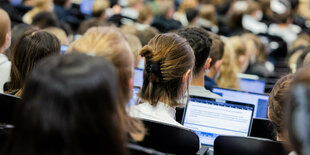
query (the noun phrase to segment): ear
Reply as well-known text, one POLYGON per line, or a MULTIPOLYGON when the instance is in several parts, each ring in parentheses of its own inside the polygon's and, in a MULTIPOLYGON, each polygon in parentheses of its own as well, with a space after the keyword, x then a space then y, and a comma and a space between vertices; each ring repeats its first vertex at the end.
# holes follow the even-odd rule
POLYGON ((268 106, 267 113, 267 118, 270 119, 269 107, 268 106))
POLYGON ((192 73, 190 69, 187 70, 187 72, 184 74, 184 76, 183 76, 183 83, 186 83, 189 80, 190 83, 192 77, 192 73), (190 79, 189 79, 190 78, 190 79))
POLYGON ((208 58, 205 63, 204 68, 204 70, 206 70, 210 68, 210 63, 211 65, 212 59, 210 58, 208 58))
POLYGON ((133 88, 133 84, 134 86, 133 82, 133 78, 130 78, 129 83, 129 91, 131 92, 133 88))
POLYGON ((4 49, 6 50, 10 47, 11 43, 11 33, 10 32, 6 34, 5 44, 4 45, 4 49))
POLYGON ((221 66, 223 62, 223 60, 219 60, 215 62, 214 66, 216 70, 220 70, 219 69, 221 66))

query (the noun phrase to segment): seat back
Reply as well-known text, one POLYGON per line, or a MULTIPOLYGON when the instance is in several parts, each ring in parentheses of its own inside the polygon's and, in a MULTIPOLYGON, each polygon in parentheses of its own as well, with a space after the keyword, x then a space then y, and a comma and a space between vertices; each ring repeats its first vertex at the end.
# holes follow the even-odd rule
POLYGON ((199 142, 199 137, 192 131, 188 129, 175 126, 164 123, 148 120, 142 120, 147 130, 147 135, 146 135, 144 140, 138 144, 142 146, 154 149, 161 152, 175 154, 195 154, 198 152, 200 143, 199 142))
POLYGON ((274 126, 271 121, 267 119, 253 118, 252 126, 250 134, 251 137, 265 138, 273 140, 276 140, 276 136, 274 130, 274 126))
POLYGON ((0 93, 0 123, 11 124, 12 124, 13 120, 13 113, 16 108, 16 106, 21 99, 17 97, 10 95, 0 93))
POLYGON ((246 137, 226 136, 218 136, 215 141, 214 144, 214 154, 217 155, 283 155, 287 154, 284 148, 284 145, 278 142, 267 139, 258 138, 250 137, 246 137))

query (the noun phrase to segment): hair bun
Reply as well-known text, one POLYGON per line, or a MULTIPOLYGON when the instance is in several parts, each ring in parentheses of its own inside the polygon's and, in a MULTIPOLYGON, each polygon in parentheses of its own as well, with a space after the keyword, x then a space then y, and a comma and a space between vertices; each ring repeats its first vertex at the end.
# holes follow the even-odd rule
POLYGON ((147 45, 145 45, 140 51, 139 53, 141 56, 147 58, 145 59, 149 59, 152 58, 154 54, 153 53, 153 48, 151 46, 147 45))

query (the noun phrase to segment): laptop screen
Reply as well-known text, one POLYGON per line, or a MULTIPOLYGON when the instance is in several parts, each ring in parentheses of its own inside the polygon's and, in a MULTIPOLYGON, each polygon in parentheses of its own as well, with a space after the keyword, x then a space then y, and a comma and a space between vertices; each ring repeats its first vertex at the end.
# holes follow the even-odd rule
POLYGON ((265 89, 265 81, 263 80, 257 80, 244 78, 240 78, 239 82, 240 84, 240 89, 244 91, 258 93, 264 93, 265 89))
POLYGON ((143 83, 143 69, 141 69, 135 68, 134 73, 134 86, 141 87, 142 87, 143 83))
POLYGON ((267 118, 268 104, 268 102, 269 96, 264 94, 253 93, 242 91, 233 90, 229 89, 219 88, 213 88, 213 93, 215 93, 221 96, 226 100, 238 102, 246 103, 255 105, 254 117, 257 118, 267 118))
POLYGON ((94 0, 82 0, 80 4, 80 10, 83 14, 90 15, 92 14, 92 7, 94 0))
POLYGON ((133 87, 132 92, 132 97, 127 105, 128 106, 132 106, 137 104, 138 100, 138 94, 140 91, 140 87, 133 87))
POLYGON ((190 100, 187 105, 184 115, 182 124, 187 128, 192 130, 199 136, 201 144, 213 146, 215 138, 220 135, 248 136, 249 134, 254 109, 254 105, 227 101, 227 103, 217 102, 213 99, 193 96, 191 96, 190 100))

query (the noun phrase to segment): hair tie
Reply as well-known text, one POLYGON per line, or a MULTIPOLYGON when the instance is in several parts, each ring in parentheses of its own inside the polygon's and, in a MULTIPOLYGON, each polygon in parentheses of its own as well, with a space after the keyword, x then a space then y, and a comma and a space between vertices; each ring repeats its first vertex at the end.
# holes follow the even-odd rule
POLYGON ((160 80, 160 81, 163 80, 162 74, 161 71, 161 64, 158 60, 157 62, 146 61, 146 67, 145 69, 148 74, 152 73, 156 75, 160 80))
POLYGON ((145 45, 140 51, 139 53, 141 56, 146 58, 147 59, 151 59, 153 55, 153 48, 151 46, 147 45, 145 45))

